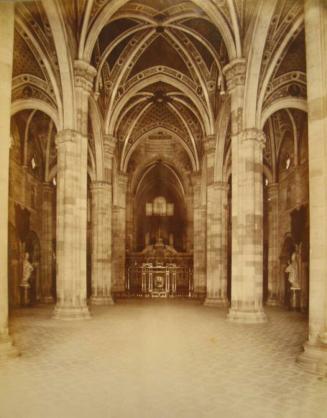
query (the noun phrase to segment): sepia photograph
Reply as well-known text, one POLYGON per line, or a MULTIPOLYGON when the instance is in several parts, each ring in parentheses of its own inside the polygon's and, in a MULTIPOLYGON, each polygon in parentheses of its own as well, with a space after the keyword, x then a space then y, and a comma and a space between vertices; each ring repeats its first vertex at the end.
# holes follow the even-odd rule
POLYGON ((0 418, 327 418, 327 0, 0 0, 0 418))

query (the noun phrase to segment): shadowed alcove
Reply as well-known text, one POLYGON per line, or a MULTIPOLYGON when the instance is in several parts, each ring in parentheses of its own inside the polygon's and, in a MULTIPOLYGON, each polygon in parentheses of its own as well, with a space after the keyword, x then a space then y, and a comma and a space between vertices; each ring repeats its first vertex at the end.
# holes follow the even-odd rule
POLYGON ((164 244, 172 246, 178 251, 185 251, 186 216, 186 212, 182 186, 177 175, 171 168, 160 160, 147 169, 141 179, 138 186, 135 197, 136 243, 136 247, 138 251, 142 250, 148 245, 153 245, 161 238, 164 244))

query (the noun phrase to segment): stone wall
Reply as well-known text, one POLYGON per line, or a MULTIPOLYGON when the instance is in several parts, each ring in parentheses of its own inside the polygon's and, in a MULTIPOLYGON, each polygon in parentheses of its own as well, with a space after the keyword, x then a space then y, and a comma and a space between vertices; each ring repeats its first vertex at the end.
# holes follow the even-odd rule
MULTIPOLYGON (((309 193, 308 178, 308 165, 307 161, 302 161, 302 163, 296 167, 290 167, 290 169, 281 173, 278 188, 278 244, 279 266, 279 276, 278 297, 280 304, 288 303, 285 299, 287 289, 287 278, 285 274, 285 270, 287 261, 284 246, 285 240, 290 238, 294 242, 294 237, 292 236, 291 215, 292 211, 302 206, 308 207, 309 193)), ((307 308, 308 292, 308 263, 307 256, 308 242, 304 242, 302 246, 303 251, 301 264, 302 278, 302 300, 301 305, 303 309, 307 308)))
MULTIPOLYGON (((49 221, 42 216, 42 209, 44 206, 43 183, 26 169, 21 166, 11 158, 10 162, 9 179, 9 240, 10 244, 9 255, 9 300, 12 307, 20 305, 20 291, 19 286, 22 276, 22 264, 26 245, 19 239, 16 222, 17 220, 15 206, 17 205, 28 210, 30 214, 30 230, 29 237, 24 237, 35 245, 35 255, 31 254, 36 264, 34 273, 36 282, 36 301, 41 301, 43 285, 42 280, 45 269, 44 250, 43 246, 46 244, 44 238, 44 223, 49 221), (36 248, 39 244, 40 248, 36 248)), ((51 226, 49 229, 50 237, 48 237, 51 245, 55 238, 54 215, 52 215, 50 220, 51 226)), ((53 212, 55 203, 54 198, 55 195, 53 190, 50 206, 53 212)), ((51 266, 48 266, 48 270, 51 271, 51 266)))

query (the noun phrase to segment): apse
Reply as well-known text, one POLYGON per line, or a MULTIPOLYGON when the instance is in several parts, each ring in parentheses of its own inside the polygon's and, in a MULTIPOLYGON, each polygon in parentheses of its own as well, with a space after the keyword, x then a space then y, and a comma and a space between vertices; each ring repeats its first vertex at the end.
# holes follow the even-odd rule
POLYGON ((136 240, 136 247, 137 251, 142 251, 146 246, 154 244, 159 241, 163 241, 164 244, 172 247, 179 252, 185 251, 186 241, 186 211, 182 188, 178 181, 177 174, 167 165, 163 162, 159 160, 147 170, 140 181, 135 198, 136 240))

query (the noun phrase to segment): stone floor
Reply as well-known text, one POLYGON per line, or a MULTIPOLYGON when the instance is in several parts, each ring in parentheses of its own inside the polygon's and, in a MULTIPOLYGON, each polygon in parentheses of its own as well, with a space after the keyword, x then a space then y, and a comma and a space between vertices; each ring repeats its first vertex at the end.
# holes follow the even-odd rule
POLYGON ((294 361, 306 334, 306 320, 301 314, 273 308, 267 310, 269 323, 261 325, 236 325, 225 320, 225 311, 204 307, 195 301, 137 300, 124 300, 109 308, 93 308, 93 318, 84 322, 64 322, 50 319, 51 307, 43 307, 17 311, 11 321, 12 333, 22 355, 0 366, 0 418, 76 418, 92 417, 97 418, 197 418, 224 417, 278 418, 327 417, 327 381, 308 374, 298 368, 294 361))

